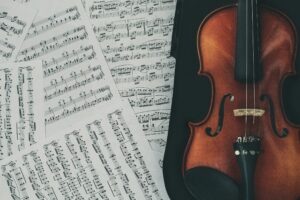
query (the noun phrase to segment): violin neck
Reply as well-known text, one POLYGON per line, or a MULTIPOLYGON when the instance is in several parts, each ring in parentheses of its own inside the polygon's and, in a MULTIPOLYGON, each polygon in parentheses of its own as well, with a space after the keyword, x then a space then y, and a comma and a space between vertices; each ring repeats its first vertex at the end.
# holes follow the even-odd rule
POLYGON ((251 83, 256 82, 262 79, 262 71, 260 50, 261 46, 260 37, 261 33, 260 26, 260 15, 259 17, 260 9, 259 0, 238 0, 237 7, 237 32, 236 41, 235 74, 235 79, 240 82, 245 83, 251 83))

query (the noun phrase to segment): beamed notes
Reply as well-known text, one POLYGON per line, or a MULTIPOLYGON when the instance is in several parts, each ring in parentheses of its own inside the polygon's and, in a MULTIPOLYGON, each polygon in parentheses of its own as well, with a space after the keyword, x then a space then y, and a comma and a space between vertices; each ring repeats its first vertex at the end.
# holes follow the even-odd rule
POLYGON ((35 144, 39 141, 45 138, 45 126, 43 121, 44 113, 40 108, 43 107, 43 99, 41 95, 43 91, 43 84, 41 62, 31 62, 27 63, 1 63, 0 66, 0 160, 19 152, 35 144))
MULTIPOLYGON (((83 7, 88 8, 88 2, 76 0, 52 0, 50 5, 47 0, 31 0, 27 2, 18 2, 39 10, 15 59, 18 63, 26 63, 39 60, 41 73, 39 76, 42 81, 39 96, 44 105, 37 108, 45 116, 40 118, 46 126, 46 135, 35 144, 5 159, 0 162, 0 192, 2 197, 6 199, 53 199, 98 199, 139 200, 143 199, 160 200, 167 200, 168 196, 165 190, 161 169, 142 130, 148 131, 138 123, 149 123, 148 136, 154 130, 153 123, 161 133, 155 134, 152 147, 163 149, 163 139, 159 136, 165 134, 161 124, 168 123, 168 119, 161 114, 157 118, 155 113, 164 113, 168 117, 175 63, 172 59, 159 57, 150 62, 144 63, 146 58, 135 64, 122 63, 118 62, 115 66, 108 66, 108 52, 103 54, 89 18, 83 7), (142 122, 136 116, 128 102, 123 102, 120 94, 126 98, 130 98, 130 103, 137 113, 142 113, 146 107, 149 117, 148 122, 142 122), (116 81, 124 84, 124 88, 116 88, 116 81), (142 87, 141 83, 147 83, 147 87, 142 87)), ((153 38, 129 48, 127 42, 123 42, 124 51, 133 50, 135 55, 146 53, 145 48, 154 56, 163 51, 167 54, 169 41, 164 42, 153 38)), ((111 43, 110 55, 122 52, 111 43)), ((163 22, 150 21, 146 23, 150 26, 155 23, 168 23, 166 18, 163 22)), ((171 35, 160 31, 153 30, 153 34, 171 35)), ((137 32, 136 37, 140 37, 143 33, 137 32)), ((28 80, 28 84, 36 83, 28 80)), ((124 52, 120 57, 127 56, 124 52)), ((20 101, 21 106, 26 101, 20 101)), ((139 26, 134 23, 132 27, 139 26)), ((122 23, 119 28, 123 29, 122 23)), ((141 54, 140 58, 146 57, 141 54)))
POLYGON ((166 114, 167 118, 151 120, 146 124, 141 122, 144 129, 144 133, 157 157, 159 163, 161 163, 165 147, 167 135, 173 87, 175 64, 175 60, 170 57, 171 38, 173 26, 173 21, 176 2, 175 0, 166 1, 162 0, 139 1, 131 0, 110 1, 90 0, 84 0, 85 9, 89 16, 93 25, 93 30, 111 71, 112 75, 120 93, 123 98, 128 100, 135 112, 137 117, 141 115, 154 115, 158 112, 166 114))
POLYGON ((19 50, 25 37, 32 22, 36 14, 36 10, 22 5, 18 5, 12 4, 8 1, 9 2, 4 2, 0 4, 0 62, 14 61, 15 57, 19 50))

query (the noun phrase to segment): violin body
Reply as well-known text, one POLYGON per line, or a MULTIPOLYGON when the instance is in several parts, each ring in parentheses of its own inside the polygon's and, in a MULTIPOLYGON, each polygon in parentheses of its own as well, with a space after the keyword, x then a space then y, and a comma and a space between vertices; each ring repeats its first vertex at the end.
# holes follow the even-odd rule
POLYGON ((300 200, 300 142, 299 127, 289 122, 282 106, 282 84, 287 77, 296 73, 294 64, 297 44, 296 31, 290 20, 280 12, 262 6, 260 10, 260 30, 259 53, 262 78, 256 81, 238 81, 235 76, 236 58, 238 49, 237 44, 237 5, 222 8, 212 13, 204 20, 199 29, 197 46, 201 66, 198 72, 199 76, 208 76, 213 89, 210 110, 205 120, 199 123, 189 123, 190 131, 190 138, 185 153, 183 171, 188 188, 197 200, 203 199, 207 200, 220 199, 233 199, 278 200, 300 200), (240 152, 235 153, 233 146, 237 139, 245 134, 260 137, 260 151, 258 157, 249 162, 254 169, 246 175, 241 172, 248 167, 240 168, 237 158, 240 152), (212 172, 211 177, 192 171, 199 169, 207 170, 212 169, 217 173, 212 172), (251 174, 253 182, 247 180, 251 174), (265 111, 259 115, 256 110, 265 111), (206 187, 221 187, 211 189, 205 188, 206 187), (253 192, 249 189, 253 183, 253 192), (226 190, 222 191, 223 183, 226 190), (254 194, 240 194, 241 192, 254 194), (245 118, 247 114, 247 118, 245 126, 245 118), (242 192, 240 187, 245 188, 242 192))

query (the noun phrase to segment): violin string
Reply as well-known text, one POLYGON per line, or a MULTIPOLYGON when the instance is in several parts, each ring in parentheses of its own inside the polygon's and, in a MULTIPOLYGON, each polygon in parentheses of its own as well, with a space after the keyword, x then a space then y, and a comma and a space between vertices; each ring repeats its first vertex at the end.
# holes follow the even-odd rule
MULTIPOLYGON (((253 34, 256 34, 256 38, 255 43, 256 41, 257 47, 259 49, 256 49, 258 53, 258 58, 257 56, 258 62, 255 64, 258 64, 258 67, 263 67, 260 65, 261 61, 261 53, 260 49, 261 49, 260 35, 261 33, 259 28, 261 27, 259 26, 260 20, 260 8, 258 2, 258 0, 254 0, 256 1, 254 2, 256 7, 255 14, 255 23, 256 29, 257 31, 253 34)), ((256 113, 256 95, 257 97, 256 91, 259 90, 260 85, 258 83, 257 87, 259 88, 256 88, 256 85, 252 85, 254 86, 254 107, 256 113)), ((255 125, 258 126, 257 132, 257 136, 261 137, 261 125, 255 125)), ((256 116, 254 116, 253 120, 253 124, 255 124, 256 116)), ((254 73, 255 75, 255 72, 254 73)))
POLYGON ((248 1, 246 1, 246 107, 245 124, 245 138, 247 135, 247 131, 248 115, 247 116, 248 109, 248 1))
MULTIPOLYGON (((260 17, 260 10, 261 8, 259 7, 258 0, 255 0, 256 8, 256 27, 258 31, 256 31, 257 36, 258 40, 255 41, 258 43, 258 63, 257 63, 259 67, 262 67, 261 62, 261 42, 260 38, 261 34, 260 23, 261 18, 260 17)), ((261 127, 262 129, 261 125, 258 125, 257 135, 260 136, 261 136, 261 127)), ((257 88, 258 89, 254 88, 259 91, 260 87, 259 83, 257 86, 257 88)), ((255 90, 255 94, 256 96, 256 92, 255 90)))
MULTIPOLYGON (((254 109, 253 124, 255 124, 255 121, 256 117, 255 119, 256 109, 256 95, 255 78, 255 66, 253 66, 253 89, 254 93, 253 97, 254 103, 254 109)), ((254 41, 254 37, 255 31, 254 33, 254 28, 252 28, 252 42, 253 55, 252 55, 253 57, 253 65, 257 63, 254 62, 255 60, 255 56, 254 49, 255 45, 254 45, 256 41, 254 41)), ((252 13, 252 27, 254 27, 254 23, 257 19, 256 18, 254 22, 254 13, 253 11, 252 13)), ((256 3, 256 1, 252 1, 252 12, 253 10, 254 8, 254 3, 256 3)), ((255 25, 257 25, 256 22, 255 25)))

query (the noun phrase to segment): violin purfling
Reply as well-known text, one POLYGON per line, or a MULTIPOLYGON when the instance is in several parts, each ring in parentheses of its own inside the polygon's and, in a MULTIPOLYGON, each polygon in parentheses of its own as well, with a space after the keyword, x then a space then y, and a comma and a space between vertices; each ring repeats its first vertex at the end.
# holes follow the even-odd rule
POLYGON ((183 166, 183 173, 185 184, 196 200, 300 200, 300 146, 299 127, 288 120, 282 104, 282 84, 288 76, 295 75, 295 59, 297 43, 297 32, 291 20, 281 12, 263 5, 260 0, 238 0, 236 4, 218 9, 207 16, 200 26, 197 36, 197 46, 201 66, 198 72, 198 76, 207 76, 212 86, 212 94, 210 110, 206 118, 198 123, 189 122, 190 138, 186 148, 183 166))

